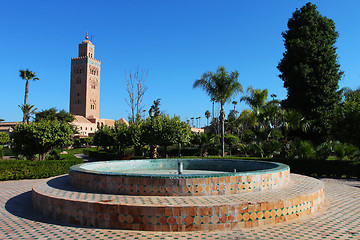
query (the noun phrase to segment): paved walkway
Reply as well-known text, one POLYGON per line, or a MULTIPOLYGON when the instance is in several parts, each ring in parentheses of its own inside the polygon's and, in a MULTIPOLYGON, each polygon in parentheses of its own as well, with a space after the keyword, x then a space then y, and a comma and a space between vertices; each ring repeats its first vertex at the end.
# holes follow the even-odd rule
POLYGON ((321 179, 325 184, 327 200, 325 207, 320 211, 309 216, 304 216, 292 221, 265 227, 259 227, 237 231, 215 232, 198 232, 182 233, 160 232, 147 232, 123 230, 103 229, 90 228, 67 225, 41 218, 32 210, 31 199, 31 186, 40 180, 27 180, 0 182, 0 239, 131 239, 223 239, 360 239, 360 181, 347 181, 332 179, 321 179))

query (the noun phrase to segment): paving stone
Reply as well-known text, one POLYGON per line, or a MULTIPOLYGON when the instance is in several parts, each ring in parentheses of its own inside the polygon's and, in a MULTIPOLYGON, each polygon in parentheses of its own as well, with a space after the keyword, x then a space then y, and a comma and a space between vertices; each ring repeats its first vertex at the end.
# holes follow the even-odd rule
POLYGON ((295 239, 296 237, 300 239, 360 239, 360 188, 346 185, 346 182, 330 179, 324 179, 327 202, 321 210, 310 215, 305 215, 294 220, 274 225, 244 229, 236 231, 188 232, 190 233, 168 232, 157 232, 141 231, 119 230, 81 227, 74 225, 66 225, 40 217, 37 213, 32 210, 31 195, 31 189, 34 184, 38 183, 43 180, 27 180, 0 182, 0 239, 112 239, 181 239, 295 239))

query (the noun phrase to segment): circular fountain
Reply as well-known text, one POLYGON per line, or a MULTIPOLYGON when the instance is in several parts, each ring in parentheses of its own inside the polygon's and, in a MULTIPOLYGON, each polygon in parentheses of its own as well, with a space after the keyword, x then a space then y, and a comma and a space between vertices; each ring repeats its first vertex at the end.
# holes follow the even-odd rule
POLYGON ((160 159, 158 160, 142 160, 120 161, 96 162, 76 165, 70 168, 69 176, 71 184, 85 190, 104 193, 133 195, 154 196, 195 196, 224 195, 278 188, 288 182, 290 170, 288 166, 280 163, 267 162, 261 161, 237 160, 208 160, 190 159, 178 160, 160 159), (183 170, 179 175, 179 165, 183 170))
POLYGON ((290 173, 290 168, 284 164, 272 162, 245 160, 204 159, 159 159, 155 160, 140 160, 97 162, 76 165, 71 167, 68 176, 61 176, 46 180, 33 187, 33 207, 46 216, 70 223, 98 227, 138 230, 163 231, 230 230, 283 222, 305 214, 309 214, 319 209, 324 204, 324 186, 321 181, 307 177, 290 173))

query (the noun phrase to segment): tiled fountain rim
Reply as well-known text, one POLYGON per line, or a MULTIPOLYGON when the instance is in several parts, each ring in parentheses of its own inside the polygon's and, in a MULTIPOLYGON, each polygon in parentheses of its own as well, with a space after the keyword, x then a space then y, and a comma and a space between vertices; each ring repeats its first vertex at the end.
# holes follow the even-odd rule
MULTIPOLYGON (((185 159, 156 159, 134 160, 121 160, 105 161, 89 163, 85 163, 76 165, 70 167, 70 171, 83 173, 87 174, 109 176, 121 176, 132 177, 153 178, 175 178, 179 179, 196 178, 222 177, 233 176, 238 176, 259 175, 280 172, 285 171, 289 169, 288 165, 276 162, 264 161, 253 160, 239 159, 192 159, 189 158, 185 159), (167 174, 159 175, 155 174, 133 173, 124 173, 104 171, 91 170, 82 168, 83 165, 89 166, 103 164, 109 164, 119 163, 123 165, 134 163, 144 162, 149 163, 158 163, 162 162, 168 164, 172 161, 174 165, 178 166, 177 165, 178 160, 191 162, 192 161, 200 162, 201 161, 221 163, 229 164, 231 162, 237 162, 248 163, 251 165, 255 165, 262 164, 269 167, 268 169, 260 170, 254 170, 238 172, 209 173, 207 174, 179 174, 181 175, 167 174)), ((184 167, 185 170, 185 164, 184 167)))

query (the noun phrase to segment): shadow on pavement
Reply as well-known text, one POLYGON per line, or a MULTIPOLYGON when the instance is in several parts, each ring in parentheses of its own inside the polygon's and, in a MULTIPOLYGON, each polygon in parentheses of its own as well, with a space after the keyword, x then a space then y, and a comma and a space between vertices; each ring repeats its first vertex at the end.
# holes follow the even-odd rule
POLYGON ((28 191, 12 198, 7 201, 5 205, 5 208, 9 213, 18 217, 34 221, 49 224, 53 224, 62 226, 82 228, 91 228, 91 227, 75 225, 62 222, 58 220, 49 219, 42 216, 33 209, 32 204, 32 192, 28 191))

